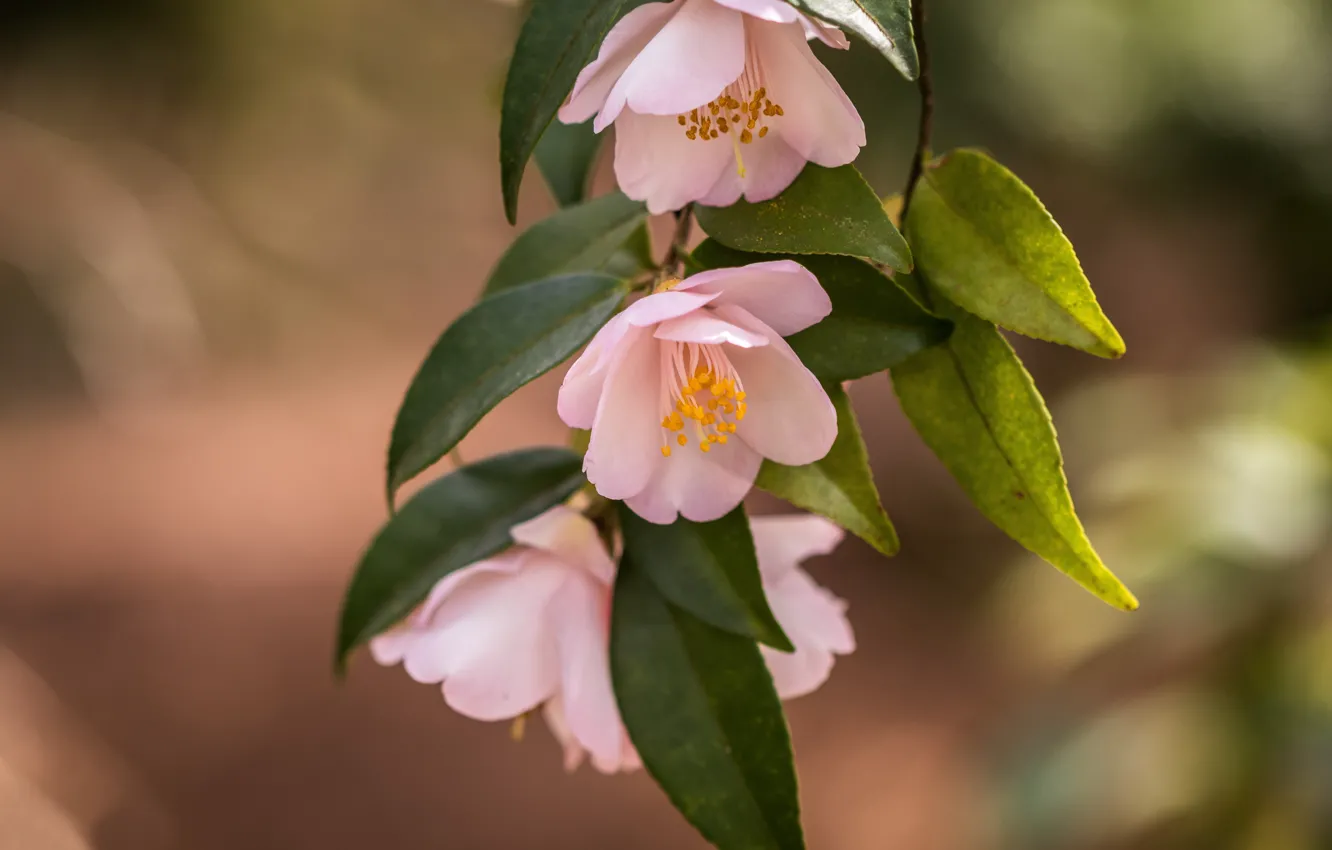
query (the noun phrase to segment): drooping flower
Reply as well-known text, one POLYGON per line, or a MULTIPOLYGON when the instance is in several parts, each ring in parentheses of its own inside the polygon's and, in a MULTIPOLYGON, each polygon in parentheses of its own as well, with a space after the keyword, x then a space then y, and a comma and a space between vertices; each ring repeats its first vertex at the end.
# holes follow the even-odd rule
MULTIPOLYGON (((854 652, 855 638, 845 612, 846 603, 815 582, 798 564, 813 556, 830 554, 844 536, 840 528, 824 518, 811 515, 752 517, 751 524, 764 590, 774 615, 796 649, 791 654, 760 646, 780 699, 786 700, 809 694, 828 679, 836 656, 854 652)), ((584 752, 578 738, 556 720, 549 724, 559 740, 564 744, 566 766, 577 766, 584 752)), ((632 757, 623 760, 621 770, 635 769, 641 762, 631 749, 632 757)))
POLYGON ((559 506, 511 530, 515 546, 447 576, 436 585, 423 605, 407 622, 371 641, 372 656, 384 666, 402 663, 409 676, 422 683, 441 683, 446 704, 461 714, 479 720, 512 719, 545 705, 546 718, 559 738, 577 743, 577 754, 588 751, 598 769, 608 773, 638 765, 637 758, 624 731, 611 689, 608 655, 610 594, 615 568, 592 523, 570 507, 559 506))
POLYGON ((837 82, 811 51, 807 40, 816 37, 837 49, 850 46, 839 30, 800 14, 784 0, 674 0, 668 3, 647 3, 631 11, 610 30, 595 60, 583 69, 558 117, 566 123, 581 123, 595 115, 594 130, 616 124, 615 172, 621 189, 631 198, 645 201, 651 213, 679 209, 690 202, 726 207, 743 196, 752 203, 773 198, 791 184, 807 162, 833 168, 853 161, 866 141, 863 121, 837 82))
POLYGON ((679 515, 699 523, 718 519, 736 507, 751 488, 764 457, 791 466, 807 465, 826 456, 837 435, 836 412, 826 392, 782 337, 816 324, 832 310, 830 300, 814 276, 799 263, 785 260, 706 272, 659 286, 658 291, 634 303, 603 327, 567 373, 558 397, 558 414, 571 427, 592 430, 583 470, 603 497, 622 501, 650 523, 669 524, 679 515))

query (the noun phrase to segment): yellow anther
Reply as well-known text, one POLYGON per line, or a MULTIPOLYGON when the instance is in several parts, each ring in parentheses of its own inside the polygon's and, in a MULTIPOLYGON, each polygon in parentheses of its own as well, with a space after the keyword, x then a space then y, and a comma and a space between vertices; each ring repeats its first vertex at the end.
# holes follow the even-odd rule
POLYGON ((687 436, 683 434, 679 434, 677 438, 677 443, 682 446, 687 445, 688 441, 687 436))
POLYGON ((756 91, 754 96, 756 100, 760 100, 765 99, 767 94, 766 87, 761 87, 756 91))
POLYGON ((743 420, 746 414, 747 406, 745 403, 740 403, 737 410, 736 415, 737 420, 743 420))
POLYGON ((711 449, 711 444, 707 442, 704 442, 699 445, 702 452, 709 452, 711 449))
POLYGON ((718 120, 718 127, 720 131, 724 133, 729 132, 729 125, 727 119, 724 117, 720 117, 718 120))
POLYGON ((748 128, 741 131, 740 142, 744 144, 749 144, 754 140, 751 132, 748 128))
POLYGON ((662 445, 661 448, 661 452, 664 457, 671 457, 671 448, 667 445, 662 445))
POLYGON ((710 113, 714 116, 718 115, 720 111, 720 105, 715 101, 708 104, 710 113))
POLYGON ((690 114, 690 117, 693 122, 698 123, 699 119, 698 109, 693 109, 690 114))
POLYGON ((702 383, 696 378, 689 380, 688 387, 689 393, 696 393, 700 391, 702 387, 702 383))
POLYGON ((777 116, 784 116, 784 110, 779 104, 775 104, 774 109, 777 116))
POLYGON ((715 414, 709 413, 705 415, 703 422, 706 425, 711 425, 716 422, 716 418, 715 414))
POLYGON ((716 437, 716 441, 724 445, 728 442, 728 438, 725 434, 721 434, 716 437))
POLYGON ((739 391, 734 396, 737 401, 744 401, 747 394, 743 391, 739 391))
POLYGON ((708 400, 707 405, 709 409, 715 411, 718 407, 718 402, 716 398, 708 400))
POLYGON ((696 127, 691 126, 687 129, 685 134, 688 139, 693 140, 698 137, 698 131, 696 127))
POLYGON ((769 129, 766 125, 759 130, 759 137, 762 138, 766 136, 769 130, 769 129))
POLYGON ((711 373, 701 371, 695 375, 695 380, 702 386, 708 386, 713 380, 711 373))
POLYGON ((678 116, 678 123, 680 126, 684 126, 687 124, 687 120, 686 116, 682 114, 678 116))

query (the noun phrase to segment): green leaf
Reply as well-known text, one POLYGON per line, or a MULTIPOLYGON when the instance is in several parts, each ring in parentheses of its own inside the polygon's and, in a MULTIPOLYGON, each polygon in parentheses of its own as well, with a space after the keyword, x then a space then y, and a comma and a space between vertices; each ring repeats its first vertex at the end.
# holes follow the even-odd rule
POLYGON ((598 274, 572 274, 523 285, 479 302, 446 329, 416 374, 396 418, 388 456, 387 485, 390 505, 398 488, 451 450, 484 415, 508 395, 558 365, 582 345, 611 317, 627 289, 615 278, 598 274))
POLYGON ((787 254, 836 254, 865 258, 897 270, 908 271, 912 268, 911 250, 881 205, 881 201, 852 165, 829 169, 807 164, 799 177, 777 198, 756 204, 741 201, 726 208, 696 207, 696 217, 705 231, 724 246, 746 251, 787 254))
POLYGON ((838 433, 835 443, 823 459, 803 467, 784 466, 768 460, 764 460, 755 486, 803 509, 825 516, 856 535, 887 556, 895 555, 901 546, 895 530, 882 506, 869 464, 867 452, 850 400, 845 390, 838 386, 828 386, 827 391, 837 411, 838 433))
POLYGON ((947 339, 952 325, 927 313, 895 282, 865 262, 852 257, 808 255, 766 255, 735 251, 709 238, 695 249, 694 258, 708 268, 733 267, 781 258, 794 260, 812 271, 832 300, 832 313, 817 324, 786 339, 810 371, 825 382, 841 382, 879 373, 926 347, 947 339))
POLYGON ((800 824, 798 792, 789 736, 772 680, 754 640, 719 630, 669 603, 631 555, 622 559, 616 582, 612 610, 610 658, 615 695, 628 732, 646 768, 681 813, 719 850, 800 850, 805 846, 800 824))
POLYGON ((1125 351, 1124 341, 1101 310, 1068 239, 1038 199, 1016 176, 980 151, 958 149, 933 161, 926 169, 909 208, 907 229, 922 271, 949 299, 972 314, 1024 335, 1067 345, 1103 357, 1120 357, 1125 351))
POLYGON ((573 125, 555 121, 550 124, 535 148, 534 155, 540 169, 558 204, 565 207, 580 203, 585 199, 588 181, 599 150, 601 137, 595 133, 590 120, 581 124, 573 125))
POLYGON ((648 212, 643 204, 630 200, 618 191, 587 202, 561 210, 530 227, 517 238, 497 263, 482 294, 488 296, 522 284, 548 277, 573 272, 605 271, 614 261, 616 276, 627 277, 646 268, 638 254, 642 246, 631 241, 642 228, 648 212))
POLYGON ((519 189, 527 162, 573 85, 579 72, 594 56, 605 35, 622 14, 641 4, 645 0, 533 0, 530 13, 520 32, 506 78, 501 116, 500 145, 501 176, 506 216, 511 223, 515 222, 519 189))
POLYGON ((930 448, 944 463, 981 511, 1002 530, 1109 604, 1130 611, 1139 605, 1133 595, 1100 561, 1074 511, 1053 424, 1043 400, 1015 352, 993 325, 949 304, 936 289, 935 298, 941 311, 956 323, 948 343, 925 350, 892 370, 893 384, 904 411, 930 448))
POLYGON ((791 0, 793 5, 817 17, 857 34, 886 57, 909 80, 916 79, 920 71, 913 36, 910 0, 791 0))
POLYGON ((383 526, 363 557, 350 584, 341 611, 334 667, 341 672, 351 651, 406 617, 447 574, 490 556, 511 544, 509 529, 566 500, 583 482, 580 456, 566 450, 546 448, 519 451, 494 457, 459 469, 425 487, 383 526))
POLYGON ((758 640, 783 651, 795 650, 768 606, 762 585, 754 543, 743 507, 739 506, 723 518, 709 523, 695 523, 682 518, 670 525, 657 525, 644 520, 622 504, 619 511, 625 549, 668 601, 717 628, 758 640))

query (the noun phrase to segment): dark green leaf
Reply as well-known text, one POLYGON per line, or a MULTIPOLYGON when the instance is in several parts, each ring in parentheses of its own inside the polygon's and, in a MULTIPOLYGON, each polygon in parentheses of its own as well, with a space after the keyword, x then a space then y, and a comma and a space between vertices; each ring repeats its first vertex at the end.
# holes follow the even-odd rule
POLYGON ((908 79, 914 80, 918 76, 919 68, 912 30, 910 0, 790 0, 794 5, 813 15, 857 34, 885 56, 908 79))
POLYGON ((558 204, 562 207, 580 203, 585 199, 589 176, 595 162, 601 139, 593 130, 591 120, 574 126, 554 121, 548 127, 535 148, 534 155, 538 165, 558 204))
POLYGON ((788 467, 765 459, 755 486, 804 509, 825 516, 860 537, 882 553, 889 556, 896 554, 900 545, 896 532, 882 506, 869 464, 866 448, 848 394, 840 386, 828 386, 828 391, 838 414, 838 435, 833 447, 823 459, 804 467, 788 467))
POLYGON ((1138 606, 1133 594, 1101 563, 1073 509, 1053 424, 1043 400, 1018 357, 994 325, 951 305, 936 289, 933 297, 940 310, 955 321, 955 331, 946 343, 923 351, 892 370, 893 382, 905 413, 935 454, 942 460, 982 512, 1002 530, 1109 604, 1130 611, 1138 606))
POLYGON ((615 276, 630 276, 644 267, 636 254, 642 246, 630 243, 640 231, 647 214, 644 204, 630 200, 621 193, 615 192, 578 205, 561 210, 532 226, 519 236, 501 258, 492 272, 483 294, 487 296, 522 284, 556 275, 574 272, 603 271, 614 259, 617 265, 615 276))
POLYGON ((549 448, 517 451, 459 469, 424 488, 384 525, 363 557, 350 584, 341 613, 334 666, 341 672, 351 651, 404 618, 426 596, 435 583, 452 572, 494 554, 511 544, 508 529, 567 499, 583 482, 580 456, 566 450, 549 448))
POLYGON ((800 850, 805 846, 799 820, 799 801, 789 735, 772 680, 754 640, 717 629, 670 604, 631 556, 623 559, 617 576, 612 613, 610 658, 615 694, 628 732, 647 769, 681 813, 719 850, 800 850))
POLYGON ((500 134, 500 161, 505 210, 509 221, 515 222, 519 189, 526 165, 544 132, 572 87, 579 72, 594 56, 605 35, 622 14, 641 4, 645 0, 533 0, 530 13, 520 32, 510 64, 504 90, 500 134))
POLYGON ((390 505, 398 488, 451 450, 489 410, 514 391, 558 365, 582 345, 610 318, 626 291, 622 282, 601 274, 574 274, 526 284, 481 301, 446 329, 415 376, 398 413, 389 450, 387 483, 390 505))
POLYGON ((926 169, 913 197, 906 225, 922 271, 951 301, 977 316, 1024 335, 1068 345, 1102 357, 1120 357, 1125 351, 1124 343, 1099 306, 1068 239, 1035 195, 1013 174, 981 152, 961 149, 936 159, 926 169))
POLYGON ((708 268, 731 267, 781 258, 791 259, 804 265, 817 277, 832 301, 833 312, 819 323, 786 339, 807 367, 824 382, 837 382, 860 378, 883 371, 924 348, 947 338, 952 324, 929 315, 894 282, 863 261, 852 257, 808 255, 762 255, 726 248, 710 238, 695 249, 694 258, 708 268))
POLYGON ((831 169, 808 164, 798 178, 777 199, 755 204, 742 201, 726 208, 696 207, 697 218, 705 231, 719 242, 734 249, 772 254, 836 254, 866 258, 900 271, 912 269, 911 251, 881 205, 881 201, 852 165, 831 169))
POLYGON ((621 503, 620 514, 625 550, 651 579, 661 593, 675 605, 718 628, 758 640, 786 652, 794 649, 770 610, 762 586, 754 543, 742 505, 721 519, 707 523, 695 523, 682 518, 670 525, 657 525, 642 519, 621 503))

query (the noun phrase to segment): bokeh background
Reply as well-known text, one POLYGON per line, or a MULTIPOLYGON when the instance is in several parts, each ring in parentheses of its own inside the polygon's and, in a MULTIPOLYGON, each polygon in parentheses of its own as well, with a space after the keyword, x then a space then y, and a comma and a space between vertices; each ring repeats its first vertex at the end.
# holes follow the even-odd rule
MULTIPOLYGON (((332 681, 329 659, 338 598, 362 547, 384 517, 381 463, 396 402, 436 333, 468 304, 513 233, 501 216, 496 148, 498 93, 520 10, 477 0, 11 0, 0 7, 0 840, 2 850, 209 848, 685 848, 702 846, 646 778, 568 774, 540 723, 515 745, 505 724, 477 724, 449 713, 436 690, 359 658, 346 684, 332 681)), ((1332 344, 1332 3, 1315 0, 935 0, 930 32, 939 69, 939 145, 987 146, 1035 187, 1071 237, 1130 354, 1115 364, 1025 340, 1016 341, 1053 408, 1079 509, 1104 557, 1144 600, 1135 616, 1112 612, 986 525, 899 415, 886 377, 854 388, 884 499, 905 543, 890 561, 851 541, 812 571, 846 599, 861 643, 821 691, 789 705, 812 847, 930 850, 1315 850, 1332 847, 1332 344)), ((863 111, 872 140, 859 165, 884 194, 901 188, 916 120, 913 89, 861 44, 845 55, 823 54, 863 111)), ((565 438, 553 408, 558 374, 506 401, 462 446, 468 457, 565 438)), ((553 205, 534 171, 522 194, 524 224, 553 205)))

